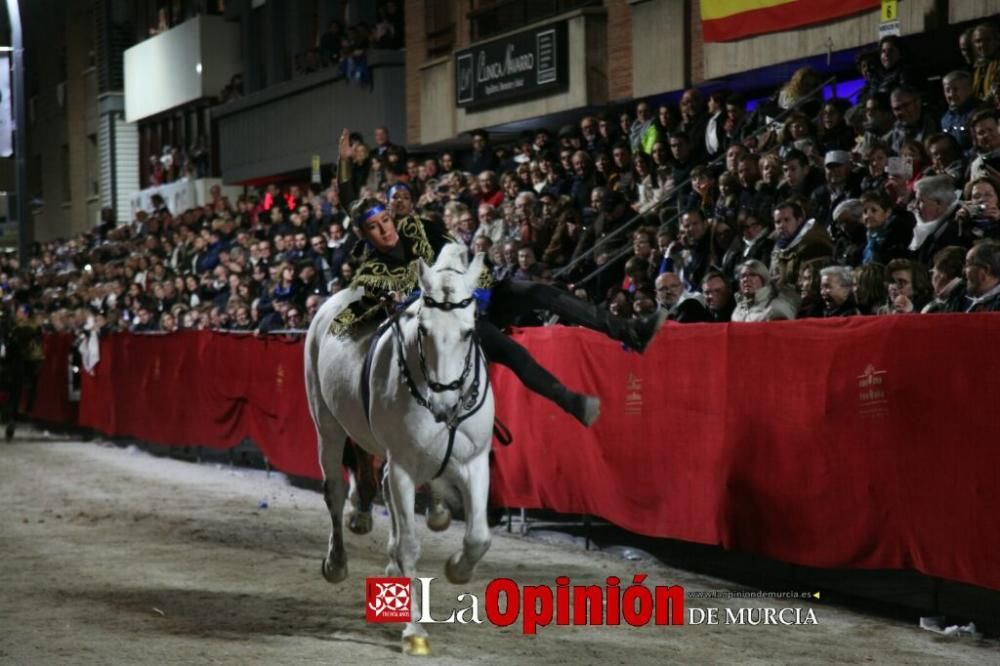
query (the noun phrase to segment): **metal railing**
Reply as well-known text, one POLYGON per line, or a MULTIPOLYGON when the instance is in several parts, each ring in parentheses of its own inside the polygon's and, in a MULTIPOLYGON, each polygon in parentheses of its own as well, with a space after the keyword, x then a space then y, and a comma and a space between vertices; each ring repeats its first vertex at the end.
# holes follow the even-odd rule
POLYGON ((180 329, 176 331, 165 331, 161 330, 149 331, 133 331, 125 329, 117 332, 129 333, 133 335, 150 336, 163 336, 175 333, 194 331, 207 331, 217 333, 223 333, 233 335, 272 335, 303 336, 307 334, 308 329, 277 329, 264 332, 260 332, 256 329, 242 330, 211 328, 204 329, 180 329))
MULTIPOLYGON (((670 203, 677 203, 675 198, 665 198, 658 201, 647 210, 638 213, 632 218, 600 239, 595 240, 594 246, 553 273, 553 277, 558 279, 569 274, 571 270, 596 253, 600 246, 604 245, 610 240, 633 229, 641 221, 651 214, 656 214, 663 205, 670 203)), ((784 110, 771 120, 771 125, 782 120, 805 103, 815 100, 817 94, 822 92, 825 87, 836 82, 836 77, 832 76, 799 100, 789 108, 784 110)), ((631 246, 627 245, 612 258, 581 279, 573 282, 574 286, 584 285, 632 251, 631 246)), ((687 179, 674 186, 674 190, 680 197, 680 191, 693 181, 690 175, 687 179)), ((725 152, 706 164, 709 167, 713 167, 725 161, 725 152)), ((670 224, 680 218, 683 212, 679 211, 660 225, 670 224)))

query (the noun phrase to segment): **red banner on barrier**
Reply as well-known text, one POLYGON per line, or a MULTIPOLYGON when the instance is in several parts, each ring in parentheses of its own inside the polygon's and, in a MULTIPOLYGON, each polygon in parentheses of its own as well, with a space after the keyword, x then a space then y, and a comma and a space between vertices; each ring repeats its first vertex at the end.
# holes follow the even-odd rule
MULTIPOLYGON (((527 392, 505 368, 493 369, 498 414, 516 435, 512 446, 496 447, 491 494, 497 504, 600 516, 637 533, 704 543, 818 567, 915 569, 931 575, 1000 589, 1000 570, 992 564, 1000 547, 1000 533, 988 527, 1000 508, 996 443, 1000 357, 990 351, 1000 331, 1000 318, 988 314, 881 317, 754 324, 669 326, 643 356, 622 351, 621 346, 591 331, 559 327, 518 331, 516 337, 569 387, 602 397, 602 416, 589 431, 539 397, 527 392)), ((156 443, 229 447, 249 435, 278 469, 305 476, 319 477, 314 432, 305 400, 301 342, 201 332, 158 336, 115 335, 103 340, 97 375, 85 377, 80 422, 108 434, 131 435, 156 443)))
POLYGON ((305 398, 302 341, 205 332, 187 332, 169 335, 142 335, 116 334, 101 341, 101 359, 93 376, 85 375, 79 423, 108 434, 133 437, 164 445, 198 445, 216 448, 229 448, 250 436, 275 467, 292 474, 320 478, 315 435, 305 398))

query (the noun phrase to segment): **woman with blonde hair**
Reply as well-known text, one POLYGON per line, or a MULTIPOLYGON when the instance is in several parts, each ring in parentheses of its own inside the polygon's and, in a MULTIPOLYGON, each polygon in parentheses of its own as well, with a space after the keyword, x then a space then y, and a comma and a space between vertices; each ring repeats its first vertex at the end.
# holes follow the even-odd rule
POLYGON ((755 207, 761 210, 771 210, 779 200, 778 189, 783 176, 782 161, 776 153, 769 153, 760 157, 758 164, 762 179, 756 183, 757 194, 755 207))
POLYGON ((785 110, 791 109, 796 107, 808 117, 815 117, 819 113, 822 95, 819 89, 823 82, 821 75, 811 67, 803 67, 796 70, 788 82, 783 86, 778 95, 778 105, 785 110))

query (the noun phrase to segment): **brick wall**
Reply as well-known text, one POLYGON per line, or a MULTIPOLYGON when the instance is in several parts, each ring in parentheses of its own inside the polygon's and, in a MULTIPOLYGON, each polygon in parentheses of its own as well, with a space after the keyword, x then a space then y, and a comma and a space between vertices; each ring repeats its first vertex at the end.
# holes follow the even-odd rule
POLYGON ((632 73, 633 69, 632 48, 632 31, 631 12, 627 0, 605 0, 607 17, 608 89, 610 100, 623 100, 632 98, 633 94, 632 73))
POLYGON ((455 50, 459 50, 468 47, 471 43, 471 26, 468 18, 468 14, 473 8, 473 0, 453 0, 455 4, 455 14, 456 30, 455 39, 456 41, 455 50))
POLYGON ((423 64, 426 52, 425 41, 426 34, 424 21, 425 11, 425 0, 406 0, 405 6, 406 28, 405 40, 406 46, 406 140, 407 144, 416 144, 420 142, 420 66, 423 64))
POLYGON ((704 71, 704 45, 699 2, 695 0, 686 0, 688 13, 690 18, 689 24, 690 28, 689 38, 690 42, 689 56, 690 60, 690 69, 688 77, 692 84, 700 83, 705 80, 704 71))

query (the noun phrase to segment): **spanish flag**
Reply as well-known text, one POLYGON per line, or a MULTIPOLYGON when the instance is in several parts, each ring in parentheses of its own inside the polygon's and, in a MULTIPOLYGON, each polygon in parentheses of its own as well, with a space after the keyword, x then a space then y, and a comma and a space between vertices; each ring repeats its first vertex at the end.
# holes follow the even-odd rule
POLYGON ((724 42, 760 34, 785 30, 826 21, 877 8, 881 0, 700 0, 704 42, 724 42))

